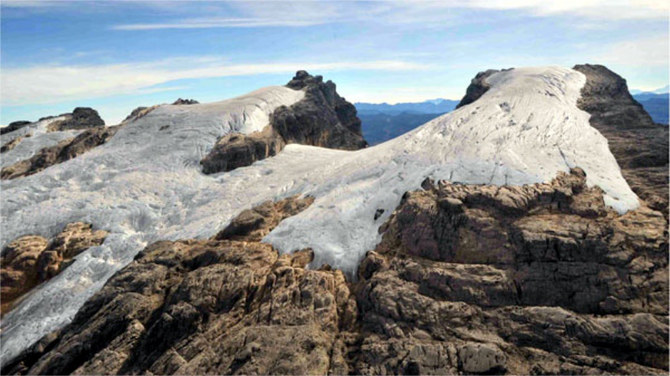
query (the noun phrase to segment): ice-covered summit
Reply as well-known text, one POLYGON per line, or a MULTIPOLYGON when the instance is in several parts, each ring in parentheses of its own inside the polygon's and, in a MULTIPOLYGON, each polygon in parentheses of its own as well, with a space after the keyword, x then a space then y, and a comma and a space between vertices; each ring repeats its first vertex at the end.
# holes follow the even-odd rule
POLYGON ((238 98, 215 103, 160 107, 127 123, 110 141, 82 155, 28 177, 2 182, 2 245, 23 234, 53 235, 69 222, 84 221, 110 232, 104 243, 79 255, 75 263, 32 294, 2 320, 2 356, 5 360, 50 331, 68 322, 85 300, 144 247, 153 241, 211 237, 240 212, 267 200, 274 200, 297 194, 314 196, 315 201, 308 209, 284 221, 263 240, 286 252, 311 247, 316 254, 314 265, 326 263, 353 273, 363 255, 380 241, 378 229, 396 207, 405 191, 417 189, 426 177, 474 184, 517 185, 550 181, 560 171, 568 172, 571 167, 581 167, 587 174, 587 184, 600 186, 605 192, 606 203, 621 213, 636 208, 639 202, 622 176, 605 138, 589 124, 589 114, 576 107, 585 79, 583 74, 571 69, 556 67, 519 68, 492 74, 485 79, 490 88, 472 103, 432 121, 407 134, 377 146, 349 152, 292 143, 275 156, 229 172, 204 175, 198 163, 222 135, 228 132, 255 133, 267 125, 272 113, 281 106, 290 106, 304 98, 304 92, 285 87, 269 87, 238 98))

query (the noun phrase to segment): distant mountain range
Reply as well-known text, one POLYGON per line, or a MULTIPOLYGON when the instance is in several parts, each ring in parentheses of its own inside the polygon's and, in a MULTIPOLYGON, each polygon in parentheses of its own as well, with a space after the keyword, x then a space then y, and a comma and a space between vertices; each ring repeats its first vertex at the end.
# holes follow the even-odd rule
MULTIPOLYGON (((372 145, 378 144, 401 135, 443 114, 452 111, 460 101, 440 98, 436 99, 413 103, 399 103, 395 104, 381 103, 371 103, 359 102, 355 103, 358 115, 362 122, 363 137, 372 145)), ((669 124, 669 101, 668 86, 651 91, 630 90, 631 94, 644 108, 656 123, 669 124)))
POLYGON ((653 92, 643 92, 632 95, 645 109, 656 123, 667 124, 669 123, 669 95, 667 92, 661 94, 653 92))
POLYGON ((448 112, 455 108, 459 101, 439 98, 438 99, 428 100, 423 102, 413 103, 399 103, 395 104, 381 103, 377 104, 373 103, 367 103, 359 102, 355 104, 359 114, 376 114, 380 113, 389 114, 399 114, 404 112, 426 114, 436 114, 448 112))
POLYGON ((391 105, 387 103, 373 104, 375 103, 355 103, 358 113, 358 117, 362 120, 363 135, 370 145, 375 145, 403 134, 429 121, 438 116, 451 111, 455 108, 459 101, 439 98, 416 103, 400 103, 391 105))

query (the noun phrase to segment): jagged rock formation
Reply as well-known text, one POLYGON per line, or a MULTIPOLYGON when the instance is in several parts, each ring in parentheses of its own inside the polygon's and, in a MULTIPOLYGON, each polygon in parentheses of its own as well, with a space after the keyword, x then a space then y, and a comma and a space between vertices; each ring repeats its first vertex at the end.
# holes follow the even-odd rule
POLYGON ((590 124, 601 132, 608 140, 610 148, 622 170, 623 175, 634 191, 652 207, 668 215, 668 165, 669 137, 667 125, 655 124, 643 108, 629 93, 625 79, 601 65, 585 65, 575 65, 574 69, 584 74, 587 79, 577 106, 591 114, 590 124))
POLYGON ((193 374, 470 374, 477 373, 538 374, 582 374, 587 373, 668 374, 667 232, 662 214, 644 207, 621 216, 605 207, 601 189, 586 187, 584 172, 576 169, 548 183, 514 187, 423 182, 423 191, 408 192, 384 227, 382 243, 361 262, 358 281, 347 284, 342 273, 323 266, 317 270, 304 269, 314 255, 308 249, 280 256, 271 246, 258 241, 281 220, 310 206, 311 198, 292 197, 276 203, 268 202, 242 213, 211 240, 187 240, 155 243, 140 253, 132 263, 112 277, 103 289, 87 302, 70 325, 47 336, 4 367, 2 374, 128 373, 193 374))
POLYGON ((299 71, 286 86, 292 89, 305 91, 305 98, 289 107, 283 106, 276 109, 272 115, 268 126, 261 131, 250 134, 229 134, 220 139, 211 151, 201 162, 204 173, 209 174, 224 171, 229 171, 239 167, 250 165, 254 162, 277 154, 286 144, 295 143, 347 150, 361 149, 367 145, 362 136, 361 123, 357 116, 355 107, 337 94, 335 84, 331 81, 323 82, 322 76, 312 76, 304 71, 299 71))
POLYGON ((6 127, 0 128, 0 135, 4 134, 9 133, 22 128, 32 123, 29 121, 16 121, 11 123, 7 126, 6 127))
POLYGON ((78 254, 92 246, 101 245, 107 235, 106 231, 92 229, 92 225, 79 222, 68 224, 61 232, 50 240, 38 235, 27 235, 16 239, 3 249, 0 258, 0 274, 2 282, 0 299, 2 302, 0 306, 0 313, 5 314, 21 296, 33 289, 37 285, 53 277, 62 271, 73 259, 78 254))
POLYGON ((119 126, 108 127, 102 126, 86 130, 73 138, 66 139, 53 146, 41 149, 34 155, 28 159, 20 161, 12 165, 2 168, 0 175, 0 179, 13 179, 34 174, 56 164, 61 163, 82 154, 95 147, 103 144, 113 136, 118 131, 119 126))
POLYGON ((27 133, 29 134, 19 136, 7 142, 3 145, 0 148, 0 153, 4 153, 9 151, 15 148, 23 139, 27 137, 31 137, 31 133, 27 133))
POLYGON ((475 77, 471 81, 470 85, 467 87, 465 96, 461 100, 456 107, 457 109, 468 104, 472 103, 481 97, 485 93, 487 92, 490 86, 486 81, 486 79, 495 73, 512 69, 512 68, 499 70, 491 69, 477 73, 475 77))
MULTIPOLYGON (((239 240, 190 240, 154 243, 140 253, 133 262, 109 280, 105 287, 85 304, 69 326, 45 338, 3 369, 1 373, 60 374, 129 374, 142 373, 165 374, 324 374, 331 370, 344 374, 346 367, 338 334, 339 328, 349 326, 356 318, 355 301, 348 288, 343 273, 329 269, 307 270, 305 266, 313 256, 309 250, 281 256, 269 245, 253 241, 243 241, 239 229, 232 232, 239 240)), ((290 198, 268 211, 267 224, 272 222, 275 215, 288 216, 303 208, 311 202, 290 198)))
POLYGON ((185 99, 179 98, 174 102, 173 101, 172 105, 185 105, 198 104, 199 102, 193 99, 185 99))
POLYGON ((64 114, 60 116, 65 116, 65 119, 49 124, 47 129, 49 132, 58 131, 80 129, 86 129, 95 127, 104 126, 105 122, 100 117, 97 111, 91 108, 85 107, 76 107, 71 114, 64 114))
POLYGON ((587 188, 582 170, 573 170, 572 175, 560 175, 552 183, 518 187, 497 187, 425 182, 427 190, 408 193, 388 223, 381 244, 363 260, 359 269, 358 301, 363 328, 353 361, 355 373, 372 374, 443 374, 452 373, 573 374, 617 373, 630 374, 668 374, 668 304, 667 231, 662 214, 644 207, 620 216, 605 208, 600 188, 587 188))

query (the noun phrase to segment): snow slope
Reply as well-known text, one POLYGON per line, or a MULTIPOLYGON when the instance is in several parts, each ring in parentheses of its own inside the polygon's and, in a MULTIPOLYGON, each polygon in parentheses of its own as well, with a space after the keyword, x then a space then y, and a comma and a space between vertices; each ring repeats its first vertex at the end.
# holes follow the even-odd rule
POLYGON ((111 232, 103 245, 82 253, 71 267, 36 291, 2 320, 3 360, 10 357, 51 330, 66 324, 85 300, 147 244, 160 239, 199 238, 212 236, 241 211, 269 199, 278 199, 295 194, 308 194, 317 198, 310 208, 284 221, 263 240, 286 252, 310 246, 316 252, 315 266, 327 262, 352 274, 362 256, 381 240, 377 230, 395 208, 405 191, 417 189, 425 177, 468 183, 521 184, 549 181, 559 172, 578 165, 586 171, 588 185, 599 185, 606 193, 606 202, 620 212, 636 208, 639 202, 624 180, 603 136, 588 124, 589 115, 575 106, 586 77, 574 70, 556 67, 520 68, 490 76, 491 89, 474 103, 440 117, 400 137, 374 147, 351 152, 291 144, 276 156, 233 171, 210 176, 200 173, 198 163, 221 134, 234 130, 249 132, 267 124, 267 115, 278 105, 297 102, 303 93, 284 88, 267 88, 236 99, 210 104, 186 106, 163 106, 122 128, 110 142, 74 159, 27 178, 2 183, 3 245, 23 233, 54 234, 70 221, 83 220, 111 232), (373 220, 376 209, 386 210, 378 220, 373 220))
POLYGON ((17 130, 5 134, 0 136, 0 146, 20 136, 31 134, 31 137, 25 137, 15 148, 4 153, 0 154, 0 167, 5 167, 13 164, 19 161, 29 158, 36 152, 45 147, 53 146, 65 139, 76 136, 84 130, 72 130, 52 132, 47 132, 47 126, 52 123, 57 121, 64 120, 65 116, 59 116, 35 122, 17 130))

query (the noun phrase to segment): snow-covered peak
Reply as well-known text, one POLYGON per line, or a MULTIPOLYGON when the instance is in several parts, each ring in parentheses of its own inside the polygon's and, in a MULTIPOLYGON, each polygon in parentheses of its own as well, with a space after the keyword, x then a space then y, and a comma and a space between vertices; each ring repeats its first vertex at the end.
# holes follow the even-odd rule
POLYGON ((637 198, 624 180, 603 136, 588 124, 589 115, 575 106, 586 77, 575 70, 556 67, 520 68, 497 73, 487 78, 491 88, 475 102, 434 120, 405 135, 376 146, 353 152, 290 144, 276 156, 230 172, 211 175, 202 174, 198 162, 222 135, 232 130, 247 133, 262 129, 273 110, 281 105, 291 105, 302 98, 303 92, 276 86, 222 102, 184 106, 163 105, 124 126, 110 141, 76 158, 25 178, 2 182, 2 245, 27 232, 50 236, 72 221, 85 221, 110 233, 103 244, 79 255, 76 262, 32 294, 2 319, 2 356, 4 361, 48 332, 67 323, 85 300, 101 287, 112 274, 130 261, 141 249, 153 241, 211 237, 241 211, 266 201, 298 194, 314 195, 315 202, 301 213, 284 221, 264 239, 284 252, 310 247, 315 251, 315 266, 325 262, 352 274, 365 252, 374 248, 380 239, 378 229, 398 204, 405 191, 417 189, 426 177, 469 183, 496 184, 523 184, 549 181, 561 171, 577 166, 586 170, 588 183, 605 189, 607 203, 622 213, 638 206, 637 198), (384 209, 384 214, 375 220, 377 209, 384 209))

